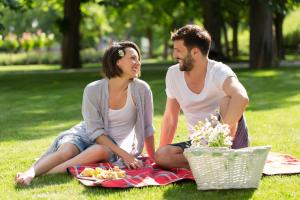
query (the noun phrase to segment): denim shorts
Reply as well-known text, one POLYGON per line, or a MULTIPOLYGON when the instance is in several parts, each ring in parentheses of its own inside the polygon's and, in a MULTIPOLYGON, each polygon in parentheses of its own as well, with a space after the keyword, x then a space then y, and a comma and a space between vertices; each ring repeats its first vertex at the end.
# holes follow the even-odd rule
MULTIPOLYGON (((88 142, 81 137, 77 135, 67 135, 65 136, 59 140, 56 150, 57 150, 64 144, 69 143, 73 144, 78 148, 80 152, 82 152, 92 145, 96 144, 97 143, 89 142, 88 142)), ((112 163, 118 160, 120 158, 110 150, 110 156, 108 160, 108 162, 112 163)), ((107 136, 114 144, 117 144, 111 137, 107 136)))
POLYGON ((83 151, 92 145, 93 145, 93 143, 89 143, 81 137, 76 135, 67 135, 65 136, 59 140, 58 144, 57 145, 57 149, 59 149, 63 144, 70 143, 75 145, 79 150, 81 152, 83 151))

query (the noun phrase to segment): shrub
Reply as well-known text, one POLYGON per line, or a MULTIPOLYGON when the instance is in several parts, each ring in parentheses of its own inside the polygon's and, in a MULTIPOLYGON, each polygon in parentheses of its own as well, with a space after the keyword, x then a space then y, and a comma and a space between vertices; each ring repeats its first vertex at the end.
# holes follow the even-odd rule
MULTIPOLYGON (((12 65, 31 64, 60 64, 61 62, 61 52, 59 51, 32 50, 33 51, 14 53, 0 53, 0 65, 12 65)), ((100 63, 101 57, 104 53, 91 48, 90 49, 86 49, 81 51, 81 57, 82 63, 100 63)))
POLYGON ((16 35, 12 33, 10 33, 4 37, 3 43, 2 45, 4 50, 6 50, 8 52, 15 52, 17 51, 19 47, 19 43, 16 35))
POLYGON ((300 47, 300 30, 296 30, 294 31, 289 33, 285 36, 284 40, 285 46, 289 48, 290 49, 298 50, 300 47))

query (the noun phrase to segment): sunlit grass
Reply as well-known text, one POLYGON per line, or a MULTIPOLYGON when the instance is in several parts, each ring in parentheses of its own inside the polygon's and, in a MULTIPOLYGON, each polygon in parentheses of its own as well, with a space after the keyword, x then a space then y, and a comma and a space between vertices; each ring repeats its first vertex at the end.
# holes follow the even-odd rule
POLYGON ((0 68, 0 72, 8 72, 25 71, 34 71, 36 70, 40 71, 49 70, 57 70, 61 67, 58 65, 19 65, 17 66, 1 66, 0 68))

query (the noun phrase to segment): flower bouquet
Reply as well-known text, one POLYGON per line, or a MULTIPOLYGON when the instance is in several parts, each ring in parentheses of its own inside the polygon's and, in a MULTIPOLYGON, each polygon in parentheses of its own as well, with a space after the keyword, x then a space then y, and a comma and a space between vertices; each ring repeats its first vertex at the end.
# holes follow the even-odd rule
POLYGON ((230 148, 232 144, 232 137, 230 136, 230 132, 229 125, 225 124, 223 124, 218 120, 217 116, 211 115, 210 118, 206 118, 204 122, 200 121, 196 124, 194 128, 195 130, 191 137, 192 143, 191 147, 223 147, 230 148))
POLYGON ((184 155, 188 161, 197 185, 198 190, 222 189, 237 188, 257 188, 261 179, 262 173, 270 146, 253 147, 249 147, 241 149, 231 149, 232 139, 230 135, 229 126, 218 121, 217 116, 212 116, 203 122, 201 121, 194 127, 195 131, 191 137, 192 143, 191 147, 184 150, 184 155))

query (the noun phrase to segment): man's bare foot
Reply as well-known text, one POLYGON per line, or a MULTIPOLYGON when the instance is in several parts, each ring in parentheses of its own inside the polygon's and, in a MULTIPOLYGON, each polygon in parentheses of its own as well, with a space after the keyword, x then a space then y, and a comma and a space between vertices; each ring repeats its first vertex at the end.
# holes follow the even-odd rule
POLYGON ((33 174, 32 170, 28 170, 28 171, 21 173, 22 172, 17 173, 17 174, 15 178, 15 180, 17 184, 26 185, 26 186, 30 185, 30 184, 34 177, 34 172, 33 174))

